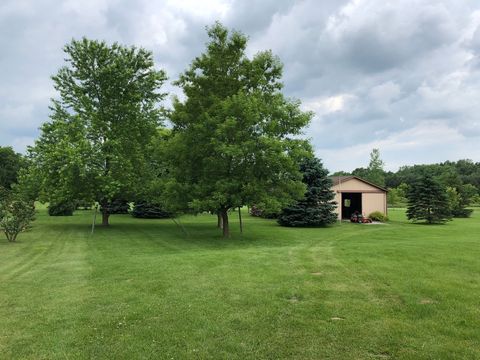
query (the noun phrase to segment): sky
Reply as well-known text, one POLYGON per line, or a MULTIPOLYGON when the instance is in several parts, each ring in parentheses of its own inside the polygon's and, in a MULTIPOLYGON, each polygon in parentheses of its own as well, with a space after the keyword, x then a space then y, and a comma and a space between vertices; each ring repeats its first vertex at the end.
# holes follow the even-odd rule
POLYGON ((228 27, 242 32, 249 37, 248 54, 252 56, 259 51, 271 49, 284 64, 284 92, 286 96, 301 100, 303 109, 313 111, 315 115, 305 134, 311 141, 317 155, 331 171, 350 170, 368 165, 370 150, 378 148, 388 170, 396 170, 399 166, 468 158, 480 162, 480 2, 476 0, 350 0, 258 0, 171 0, 1 0, 0 8, 0 146, 12 146, 17 152, 25 152, 39 135, 39 125, 48 120, 50 99, 56 96, 50 77, 64 64, 63 46, 73 38, 83 37, 140 46, 152 51, 158 68, 166 70, 170 80, 163 89, 174 95, 181 93, 171 83, 205 47, 207 39, 205 28, 218 20, 228 27))

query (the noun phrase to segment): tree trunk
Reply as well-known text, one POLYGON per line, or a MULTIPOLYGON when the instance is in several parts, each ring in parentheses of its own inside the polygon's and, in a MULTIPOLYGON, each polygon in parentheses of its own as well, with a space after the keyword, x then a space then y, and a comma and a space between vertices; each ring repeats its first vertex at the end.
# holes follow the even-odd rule
POLYGON ((102 206, 102 226, 109 226, 109 217, 110 215, 106 206, 102 206))
POLYGON ((240 233, 243 233, 243 224, 242 220, 241 207, 238 207, 239 222, 240 226, 240 233))
POLYGON ((217 228, 222 228, 222 217, 220 212, 217 212, 217 228))
POLYGON ((224 238, 228 238, 230 235, 229 229, 228 214, 228 209, 225 209, 221 211, 222 222, 223 228, 223 236, 224 238))

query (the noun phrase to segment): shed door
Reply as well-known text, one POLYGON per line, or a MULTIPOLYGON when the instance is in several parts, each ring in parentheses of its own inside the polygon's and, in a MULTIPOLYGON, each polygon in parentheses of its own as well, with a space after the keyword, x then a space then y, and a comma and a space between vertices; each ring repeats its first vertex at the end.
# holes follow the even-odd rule
POLYGON ((360 213, 361 215, 362 211, 362 193, 342 193, 342 219, 350 219, 351 215, 356 211, 360 213))

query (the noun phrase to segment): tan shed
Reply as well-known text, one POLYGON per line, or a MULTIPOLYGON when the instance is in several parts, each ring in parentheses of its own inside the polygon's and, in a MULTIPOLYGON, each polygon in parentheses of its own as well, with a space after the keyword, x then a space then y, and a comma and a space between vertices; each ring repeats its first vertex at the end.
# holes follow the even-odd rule
POLYGON ((386 215, 387 215, 387 190, 365 180, 355 176, 340 176, 336 177, 332 177, 333 185, 332 189, 335 193, 335 200, 337 203, 337 207, 336 211, 339 219, 349 219, 354 212, 357 211, 365 216, 367 216, 373 212, 378 211, 386 215))

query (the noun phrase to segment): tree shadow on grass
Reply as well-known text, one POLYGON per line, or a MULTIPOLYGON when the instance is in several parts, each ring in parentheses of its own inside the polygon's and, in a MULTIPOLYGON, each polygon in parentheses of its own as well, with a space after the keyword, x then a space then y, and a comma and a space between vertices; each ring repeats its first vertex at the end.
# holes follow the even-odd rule
POLYGON ((192 248, 214 249, 231 248, 245 249, 252 247, 275 247, 292 245, 287 236, 283 237, 279 236, 284 229, 276 225, 277 230, 274 235, 270 234, 271 224, 256 223, 250 227, 246 226, 244 233, 240 234, 238 229, 233 228, 239 224, 232 223, 232 235, 228 238, 223 238, 221 230, 216 227, 216 218, 212 217, 212 221, 204 221, 200 222, 194 218, 183 219, 176 223, 169 219, 135 219, 127 217, 117 222, 113 218, 110 226, 106 227, 100 225, 96 226, 92 236, 91 231, 91 225, 86 222, 71 222, 42 224, 42 226, 50 229, 55 232, 64 233, 68 236, 81 240, 89 239, 104 243, 111 241, 112 244, 127 241, 138 246, 153 246, 178 251, 188 250, 192 248), (79 235, 72 237, 71 235, 75 233, 79 235))
POLYGON ((408 224, 414 225, 425 226, 441 226, 448 225, 448 222, 438 223, 419 222, 418 222, 409 222, 408 224))

